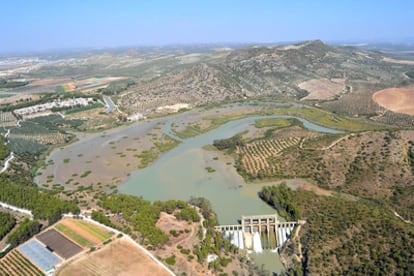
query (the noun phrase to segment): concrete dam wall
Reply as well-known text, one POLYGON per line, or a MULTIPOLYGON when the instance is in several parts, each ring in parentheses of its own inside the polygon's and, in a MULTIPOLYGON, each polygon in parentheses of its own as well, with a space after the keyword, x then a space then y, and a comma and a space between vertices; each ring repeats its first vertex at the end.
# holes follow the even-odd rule
POLYGON ((299 222, 279 222, 276 214, 272 215, 242 216, 241 224, 235 225, 220 225, 215 227, 216 231, 222 232, 224 237, 229 240, 233 244, 239 248, 249 250, 260 253, 265 249, 276 250, 284 245, 284 244, 290 236, 294 228, 299 222))

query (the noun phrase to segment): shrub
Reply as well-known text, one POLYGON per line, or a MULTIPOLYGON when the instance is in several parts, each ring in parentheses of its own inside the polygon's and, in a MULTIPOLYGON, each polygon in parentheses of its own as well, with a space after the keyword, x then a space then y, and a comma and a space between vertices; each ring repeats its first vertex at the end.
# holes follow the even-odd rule
POLYGON ((167 264, 172 266, 173 265, 176 263, 175 256, 176 255, 173 255, 165 259, 165 261, 167 264))

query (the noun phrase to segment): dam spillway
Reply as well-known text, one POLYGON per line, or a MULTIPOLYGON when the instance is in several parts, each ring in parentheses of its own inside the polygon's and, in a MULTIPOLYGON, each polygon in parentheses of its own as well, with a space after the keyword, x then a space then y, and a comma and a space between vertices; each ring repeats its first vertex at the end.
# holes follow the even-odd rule
POLYGON ((241 220, 241 224, 233 225, 223 225, 215 226, 215 230, 223 233, 223 236, 236 246, 242 249, 250 250, 259 253, 265 249, 276 250, 282 247, 291 235, 294 228, 299 222, 279 222, 275 213, 271 215, 242 216, 241 220))

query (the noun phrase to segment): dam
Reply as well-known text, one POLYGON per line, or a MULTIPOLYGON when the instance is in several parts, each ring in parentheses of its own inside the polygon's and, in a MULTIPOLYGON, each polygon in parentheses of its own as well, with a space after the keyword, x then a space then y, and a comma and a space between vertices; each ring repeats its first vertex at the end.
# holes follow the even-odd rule
POLYGON ((278 221, 277 214, 273 214, 269 215, 264 215, 242 216, 241 219, 240 224, 232 225, 221 225, 215 226, 215 230, 223 233, 223 236, 236 246, 240 248, 259 253, 265 249, 272 250, 277 250, 282 247, 291 235, 292 231, 298 223, 297 221, 287 222, 282 222, 278 221))

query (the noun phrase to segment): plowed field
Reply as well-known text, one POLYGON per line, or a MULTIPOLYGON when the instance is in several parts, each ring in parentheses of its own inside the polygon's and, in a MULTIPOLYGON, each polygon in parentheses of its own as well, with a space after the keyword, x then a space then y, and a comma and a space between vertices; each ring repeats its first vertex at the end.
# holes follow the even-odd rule
POLYGON ((397 113, 401 113, 410 115, 414 115, 414 87, 407 88, 390 88, 378 91, 373 94, 372 99, 381 106, 392 111, 397 113))

